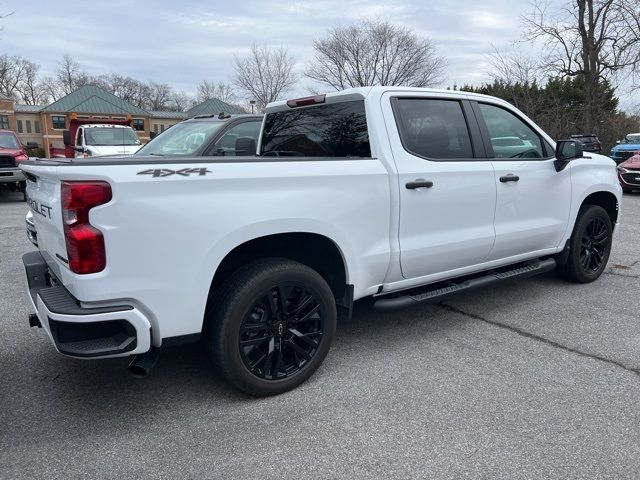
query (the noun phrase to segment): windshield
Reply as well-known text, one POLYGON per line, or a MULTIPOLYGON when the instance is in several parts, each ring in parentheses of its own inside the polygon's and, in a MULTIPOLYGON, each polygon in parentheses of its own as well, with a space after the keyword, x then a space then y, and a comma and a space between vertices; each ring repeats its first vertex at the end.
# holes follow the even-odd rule
POLYGON ((85 141, 85 145, 96 146, 106 146, 139 145, 140 142, 137 136, 132 129, 126 128, 102 127, 97 127, 93 128, 84 128, 85 141))
POLYGON ((191 121, 177 124, 173 126, 149 142, 138 151, 135 155, 191 155, 202 146, 209 141, 224 124, 222 121, 207 121, 195 122, 191 121))
POLYGON ((640 134, 633 134, 631 135, 627 135, 625 139, 625 143, 634 144, 640 144, 640 134))
POLYGON ((20 148, 20 144, 14 135, 10 133, 4 132, 0 132, 0 148, 20 148))

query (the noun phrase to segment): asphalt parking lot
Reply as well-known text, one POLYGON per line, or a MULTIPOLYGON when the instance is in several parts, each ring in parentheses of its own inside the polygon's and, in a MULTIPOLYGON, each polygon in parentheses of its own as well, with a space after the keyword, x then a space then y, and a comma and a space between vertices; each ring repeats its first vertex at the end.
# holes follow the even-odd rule
POLYGON ((0 202, 0 478, 438 478, 591 478, 640 478, 640 327, 638 302, 640 282, 640 194, 624 195, 622 219, 607 272, 595 285, 573 285, 548 274, 457 297, 440 304, 387 314, 373 313, 366 302, 357 306, 354 319, 339 325, 337 338, 323 366, 305 385, 284 395, 256 400, 235 392, 212 373, 207 359, 198 345, 165 350, 153 372, 144 380, 133 379, 125 370, 127 360, 81 361, 57 355, 42 330, 28 328, 29 309, 20 256, 33 248, 24 234, 25 205, 21 195, 1 191, 0 202))

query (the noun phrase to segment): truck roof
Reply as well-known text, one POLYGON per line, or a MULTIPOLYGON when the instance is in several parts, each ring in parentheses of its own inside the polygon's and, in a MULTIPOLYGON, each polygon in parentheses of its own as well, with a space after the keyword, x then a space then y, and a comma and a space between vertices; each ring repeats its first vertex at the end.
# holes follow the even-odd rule
POLYGON ((234 119, 242 118, 253 119, 262 119, 263 115, 261 114, 232 114, 226 115, 222 118, 220 118, 219 114, 212 114, 210 115, 204 115, 192 117, 184 120, 179 123, 188 122, 200 121, 217 122, 223 122, 228 121, 234 119))
POLYGON ((131 128, 130 126, 126 125, 106 124, 82 124, 84 125, 79 125, 78 128, 82 127, 83 128, 131 128))
MULTIPOLYGON (((417 87, 389 86, 369 86, 352 88, 335 92, 331 92, 318 96, 325 98, 323 103, 331 103, 355 100, 361 100, 369 97, 376 96, 380 97, 386 92, 404 92, 425 93, 440 94, 444 96, 449 96, 453 98, 484 99, 489 100, 493 103, 502 103, 506 105, 512 106, 507 102, 492 96, 470 92, 455 90, 417 87)), ((283 100, 274 102, 268 104, 264 112, 269 113, 289 109, 288 103, 293 100, 283 100)))

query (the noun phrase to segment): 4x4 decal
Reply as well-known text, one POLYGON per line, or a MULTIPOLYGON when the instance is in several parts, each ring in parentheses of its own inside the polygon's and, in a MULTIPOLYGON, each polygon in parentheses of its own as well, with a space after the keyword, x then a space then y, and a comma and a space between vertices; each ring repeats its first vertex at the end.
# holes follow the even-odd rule
POLYGON ((165 177, 170 176, 175 174, 183 176, 189 176, 192 174, 196 174, 199 176, 203 176, 209 173, 213 173, 205 167, 203 168, 184 168, 179 170, 165 169, 167 168, 157 169, 150 169, 142 171, 137 173, 137 175, 150 175, 153 177, 165 177))

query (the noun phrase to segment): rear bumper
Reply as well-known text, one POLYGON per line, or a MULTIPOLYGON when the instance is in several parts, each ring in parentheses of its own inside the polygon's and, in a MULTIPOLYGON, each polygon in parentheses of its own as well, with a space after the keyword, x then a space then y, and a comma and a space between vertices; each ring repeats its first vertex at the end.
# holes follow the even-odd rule
POLYGON ((26 178, 23 172, 19 168, 15 167, 16 168, 0 168, 0 183, 10 183, 26 181, 26 178))
POLYGON ((40 252, 36 251, 25 254, 22 258, 26 273, 30 298, 41 324, 59 352, 66 355, 79 358, 99 358, 127 356, 147 352, 151 346, 150 321, 137 309, 127 304, 107 306, 89 307, 84 306, 67 291, 50 272, 45 261, 40 252))

